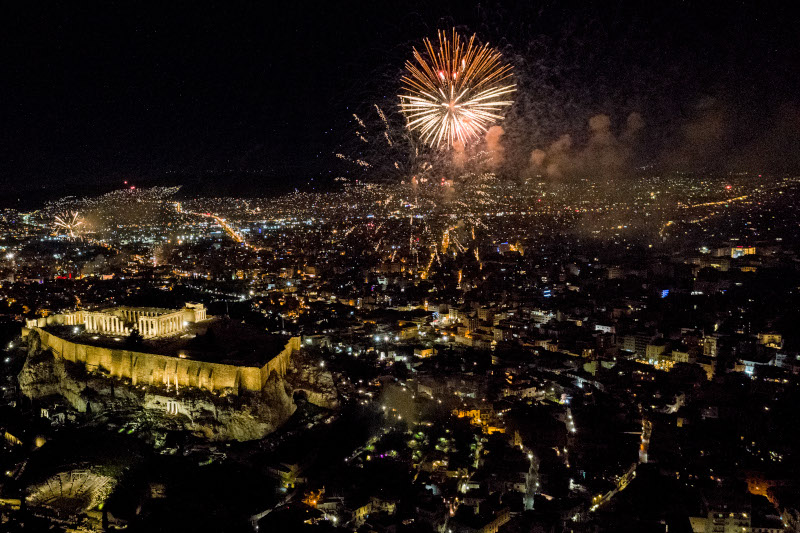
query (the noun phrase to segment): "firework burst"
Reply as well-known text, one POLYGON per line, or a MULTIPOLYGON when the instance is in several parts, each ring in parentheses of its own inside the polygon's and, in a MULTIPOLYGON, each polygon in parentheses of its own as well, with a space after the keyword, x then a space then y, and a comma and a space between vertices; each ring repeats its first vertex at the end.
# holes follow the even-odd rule
POLYGON ((487 44, 479 45, 474 35, 465 41, 454 29, 451 36, 440 30, 438 36, 438 47, 427 38, 424 42, 423 52, 413 49, 414 62, 406 61, 406 75, 402 77, 403 93, 399 95, 401 102, 400 107, 407 120, 408 129, 418 132, 424 143, 437 148, 444 144, 449 147, 458 141, 465 144, 476 139, 494 123, 503 118, 501 113, 514 102, 511 97, 515 90, 511 66, 503 62, 501 54, 487 44))
MULTIPOLYGON (((477 45, 475 37, 463 42, 456 32, 448 42, 445 33, 440 33, 440 58, 427 40, 427 59, 415 51, 415 56, 420 64, 428 65, 428 69, 446 69, 450 74, 431 80, 442 90, 438 92, 414 90, 410 73, 403 79, 401 107, 387 113, 376 104, 352 116, 353 135, 336 157, 353 165, 375 185, 374 191, 384 190, 385 196, 379 203, 382 212, 391 220, 387 225, 368 223, 357 224, 342 232, 340 238, 369 239, 376 254, 385 254, 390 263, 400 260, 428 277, 436 265, 442 266, 444 261, 478 249, 476 229, 482 226, 481 213, 472 209, 470 195, 482 193, 481 185, 492 176, 482 171, 487 156, 487 152, 473 149, 457 151, 436 149, 450 147, 453 142, 474 139, 501 118, 500 112, 511 104, 510 96, 515 90, 511 77, 511 67, 503 64, 499 53, 485 45, 477 45), (430 94, 439 94, 436 107, 426 108, 416 97, 430 94), (444 129, 427 131, 425 120, 439 125, 444 129), (453 104, 443 111, 442 99, 453 104)), ((408 64, 408 73, 418 72, 420 79, 426 71, 424 67, 408 64)))
POLYGON ((75 237, 77 232, 84 222, 80 215, 77 211, 68 211, 55 216, 53 224, 57 233, 61 233, 73 238, 75 237))

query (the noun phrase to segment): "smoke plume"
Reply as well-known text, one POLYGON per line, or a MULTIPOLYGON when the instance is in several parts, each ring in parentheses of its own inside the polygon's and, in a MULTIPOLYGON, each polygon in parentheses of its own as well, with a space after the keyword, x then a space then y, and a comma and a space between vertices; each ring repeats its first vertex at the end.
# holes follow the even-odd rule
POLYGON ((557 178, 567 175, 586 175, 594 173, 613 175, 621 173, 629 169, 639 132, 644 128, 644 121, 640 114, 634 112, 629 115, 621 132, 617 135, 613 132, 611 119, 608 115, 600 114, 591 117, 588 122, 588 138, 582 146, 575 146, 571 135, 565 133, 545 149, 535 148, 530 155, 530 170, 535 173, 557 178))
POLYGON ((499 167, 503 162, 505 158, 505 149, 501 143, 501 139, 505 132, 503 127, 495 125, 489 128, 485 134, 486 146, 489 155, 489 159, 488 163, 490 168, 495 169, 499 167))

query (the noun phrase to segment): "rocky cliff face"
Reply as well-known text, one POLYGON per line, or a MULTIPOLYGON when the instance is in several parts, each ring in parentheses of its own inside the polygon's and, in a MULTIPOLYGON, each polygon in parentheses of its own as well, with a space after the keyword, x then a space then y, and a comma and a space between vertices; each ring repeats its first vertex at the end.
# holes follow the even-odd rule
MULTIPOLYGON (((162 388, 135 386, 99 373, 89 373, 80 365, 54 357, 49 351, 43 351, 37 334, 33 331, 28 338, 28 357, 18 377, 20 389, 28 398, 39 399, 57 395, 63 397, 78 411, 101 415, 123 414, 135 422, 162 429, 182 429, 200 434, 211 440, 249 440, 262 438, 275 430, 288 420, 296 408, 292 400, 293 387, 273 372, 261 392, 238 395, 219 395, 197 389, 167 390, 162 388)), ((307 371, 305 376, 318 381, 318 377, 307 371)), ((299 378, 292 383, 303 386, 303 381, 299 378)))
POLYGON ((21 389, 26 396, 33 398, 40 398, 48 396, 61 394, 60 382, 63 374, 63 365, 57 365, 53 355, 49 352, 30 352, 21 371, 17 378, 21 389))
POLYGON ((286 376, 286 380, 295 392, 300 391, 305 393, 309 402, 320 407, 328 409, 334 409, 338 407, 338 394, 332 374, 324 368, 320 361, 316 360, 306 352, 301 350, 293 356, 291 364, 286 376))
POLYGON ((276 430, 289 418, 296 408, 291 397, 291 390, 287 391, 284 382, 274 373, 259 394, 251 394, 241 397, 218 398, 207 393, 196 391, 174 395, 167 395, 160 391, 155 393, 150 392, 145 394, 141 404, 146 412, 151 413, 151 417, 179 420, 183 428, 203 435, 210 440, 233 440, 244 441, 262 438, 276 430))

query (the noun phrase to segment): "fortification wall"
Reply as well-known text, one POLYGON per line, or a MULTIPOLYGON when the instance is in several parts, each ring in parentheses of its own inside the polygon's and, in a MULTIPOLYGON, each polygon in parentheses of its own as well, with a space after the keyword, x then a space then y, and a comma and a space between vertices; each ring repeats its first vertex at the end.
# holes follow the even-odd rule
POLYGON ((215 391, 226 389, 256 391, 261 390, 272 372, 276 372, 281 377, 285 376, 290 363, 292 354, 299 349, 301 345, 299 336, 291 338, 282 351, 262 367, 241 366, 204 362, 162 355, 74 343, 61 338, 37 326, 29 328, 38 333, 43 348, 49 348, 55 356, 76 363, 83 364, 89 370, 100 370, 114 377, 130 379, 133 385, 173 386, 197 388, 215 391))
POLYGON ((281 377, 285 377, 291 362, 291 358, 292 354, 300 350, 301 346, 301 337, 291 337, 281 352, 263 366, 260 370, 260 388, 263 388, 265 384, 272 372, 276 372, 281 377))

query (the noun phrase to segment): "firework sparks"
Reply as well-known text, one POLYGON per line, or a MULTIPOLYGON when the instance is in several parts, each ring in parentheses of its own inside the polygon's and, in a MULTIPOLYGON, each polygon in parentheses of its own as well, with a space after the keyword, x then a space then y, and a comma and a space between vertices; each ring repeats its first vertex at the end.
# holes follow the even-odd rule
POLYGON ((374 106, 377 112, 384 124, 386 129, 388 130, 389 129, 389 125, 388 120, 385 114, 381 108, 376 104, 374 106))
POLYGON ((357 116, 359 115, 354 114, 352 115, 357 122, 361 127, 363 129, 367 129, 367 127, 360 117, 357 116))
MULTIPOLYGON (((387 118, 385 114, 380 107, 376 104, 374 107, 382 121, 385 128, 383 134, 386 141, 389 147, 392 147, 394 144, 390 135, 390 126, 387 118)), ((398 163, 395 161, 395 166, 399 169, 398 163)))
POLYGON ((353 159, 341 153, 337 153, 334 155, 338 158, 349 162, 364 168, 370 168, 371 166, 369 163, 361 159, 353 159))
POLYGON ((479 45, 474 35, 465 42, 454 29, 450 38, 441 30, 438 35, 438 49, 429 39, 425 39, 423 52, 414 49, 413 55, 416 62, 406 61, 406 74, 402 79, 404 93, 400 95, 402 112, 406 117, 409 129, 418 132, 424 142, 437 148, 444 142, 448 147, 458 141, 465 143, 475 140, 494 123, 502 118, 502 111, 513 103, 510 96, 515 90, 511 65, 503 63, 501 54, 487 44, 479 45))
POLYGON ((83 224, 83 220, 77 211, 69 211, 55 216, 53 224, 58 233, 62 233, 74 238, 76 233, 83 224))

